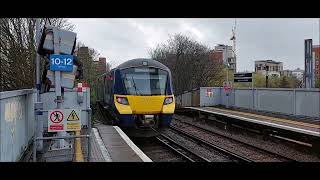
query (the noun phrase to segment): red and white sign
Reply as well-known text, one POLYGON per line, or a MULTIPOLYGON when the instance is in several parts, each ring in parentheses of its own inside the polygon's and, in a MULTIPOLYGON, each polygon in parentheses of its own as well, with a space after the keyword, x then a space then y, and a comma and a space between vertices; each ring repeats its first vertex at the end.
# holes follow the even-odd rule
POLYGON ((206 97, 212 97, 213 95, 213 89, 211 88, 206 88, 206 93, 205 91, 206 97))
POLYGON ((74 131, 81 130, 81 109, 54 109, 49 111, 48 112, 48 132, 71 131, 74 131))
POLYGON ((50 113, 50 121, 54 123, 58 123, 62 122, 62 121, 64 117, 63 113, 61 111, 57 110, 55 111, 54 111, 50 113))
POLYGON ((232 90, 232 88, 228 86, 226 86, 225 85, 224 90, 226 93, 230 93, 232 90))
POLYGON ((225 81, 224 83, 223 81, 223 86, 225 93, 230 93, 232 90, 232 82, 230 81, 225 81))
POLYGON ((86 88, 88 87, 87 83, 78 83, 77 93, 78 92, 86 92, 86 88))

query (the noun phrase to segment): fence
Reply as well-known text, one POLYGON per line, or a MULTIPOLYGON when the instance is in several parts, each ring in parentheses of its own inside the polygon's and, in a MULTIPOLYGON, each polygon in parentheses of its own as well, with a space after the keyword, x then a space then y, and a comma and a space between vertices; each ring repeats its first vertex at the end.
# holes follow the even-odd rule
POLYGON ((32 138, 34 134, 34 127, 35 119, 34 108, 34 104, 36 96, 36 91, 32 89, 25 89, 21 90, 0 92, 0 162, 18 161, 25 150, 32 141, 32 138))
POLYGON ((176 103, 177 107, 194 106, 208 106, 227 105, 227 101, 230 107, 241 108, 259 111, 273 112, 285 114, 290 115, 299 116, 320 117, 320 89, 302 89, 280 88, 256 88, 252 89, 244 88, 233 89, 231 93, 227 97, 222 87, 202 87, 198 89, 186 92, 176 96, 176 103), (191 100, 196 98, 196 91, 199 91, 199 105, 192 103, 191 100))

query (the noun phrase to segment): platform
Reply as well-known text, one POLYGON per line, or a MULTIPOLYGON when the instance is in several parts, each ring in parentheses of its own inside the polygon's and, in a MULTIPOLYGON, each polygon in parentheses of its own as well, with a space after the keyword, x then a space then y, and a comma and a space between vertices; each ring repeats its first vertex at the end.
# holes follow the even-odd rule
POLYGON ((273 117, 262 115, 255 114, 251 113, 219 108, 211 107, 184 107, 187 109, 191 109, 203 112, 209 113, 226 116, 227 117, 238 119, 250 122, 273 127, 287 130, 296 132, 313 136, 320 137, 320 127, 319 123, 308 123, 299 121, 295 121, 291 119, 288 119, 273 117))
POLYGON ((111 126, 99 124, 92 128, 91 135, 91 153, 89 162, 152 162, 152 160, 143 153, 130 139, 119 127, 115 126, 111 126))

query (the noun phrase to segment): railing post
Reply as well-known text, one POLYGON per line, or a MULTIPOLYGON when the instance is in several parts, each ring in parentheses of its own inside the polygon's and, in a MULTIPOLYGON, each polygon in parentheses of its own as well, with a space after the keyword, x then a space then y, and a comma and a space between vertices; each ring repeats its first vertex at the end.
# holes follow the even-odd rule
POLYGON ((296 115, 296 90, 294 87, 293 92, 293 109, 294 107, 293 111, 293 115, 296 115))

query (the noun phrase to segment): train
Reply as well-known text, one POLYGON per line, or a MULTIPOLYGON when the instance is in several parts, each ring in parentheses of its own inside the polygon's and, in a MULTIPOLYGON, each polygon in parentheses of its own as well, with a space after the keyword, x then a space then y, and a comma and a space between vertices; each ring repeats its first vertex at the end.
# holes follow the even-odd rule
POLYGON ((139 137, 154 136, 165 130, 170 126, 175 109, 175 100, 173 92, 172 79, 170 69, 161 63, 155 60, 143 58, 137 58, 125 62, 98 77, 97 96, 97 101, 99 105, 106 113, 111 124, 118 126, 128 134, 126 135, 139 137))

